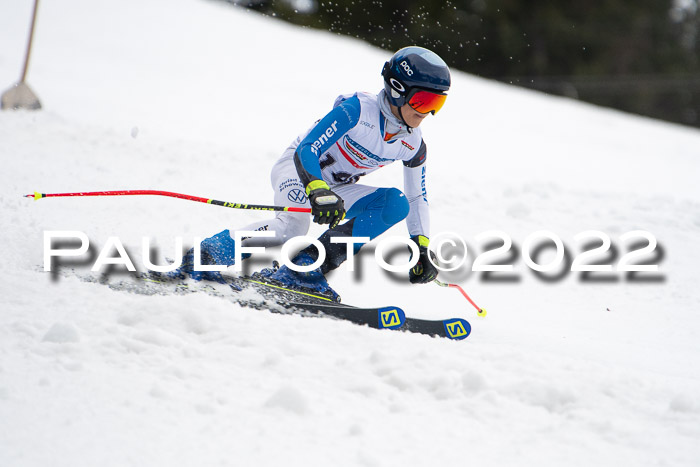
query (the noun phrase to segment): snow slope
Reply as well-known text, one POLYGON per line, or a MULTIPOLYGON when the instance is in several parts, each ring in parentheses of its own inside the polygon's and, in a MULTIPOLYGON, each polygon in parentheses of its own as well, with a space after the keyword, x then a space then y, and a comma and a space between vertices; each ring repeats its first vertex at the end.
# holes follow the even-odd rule
MULTIPOLYGON (((457 292, 429 285, 417 287, 376 267, 369 246, 354 273, 342 267, 330 277, 345 302, 360 305, 392 303, 419 317, 467 317, 474 333, 463 343, 372 330, 341 322, 278 315, 242 308, 203 294, 143 297, 42 272, 44 230, 82 230, 96 249, 117 235, 138 264, 142 236, 153 238, 165 256, 174 256, 174 236, 191 239, 243 226, 261 215, 166 198, 24 199, 26 193, 120 189, 160 189, 237 202, 270 203, 268 169, 294 136, 327 111, 338 93, 381 89, 379 70, 390 54, 347 38, 298 28, 219 3, 196 0, 42 2, 28 81, 45 106, 41 112, 0 112, 0 239, 5 267, 0 272, 0 466, 376 465, 599 466, 696 466, 700 461, 700 304, 696 276, 700 250, 700 131, 508 87, 456 72, 447 106, 423 124, 430 155, 428 182, 434 234, 452 231, 467 240, 471 254, 465 266, 441 278, 460 283, 490 315, 480 320, 457 292), (653 233, 660 246, 641 261, 660 263, 660 271, 635 280, 615 271, 593 282, 566 270, 556 278, 538 277, 520 256, 527 236, 544 228, 561 237, 571 258, 581 250, 573 236, 589 229, 606 233, 617 251, 613 264, 631 247, 620 235, 640 229, 653 233), (515 242, 514 271, 495 281, 470 270, 473 260, 489 240, 477 236, 492 229, 504 232, 515 242)), ((0 6, 0 84, 9 87, 20 74, 32 1, 18 0, 0 6)), ((401 185, 400 167, 389 167, 366 178, 367 184, 401 185)), ((405 226, 396 226, 390 234, 405 235, 405 226)), ((545 264, 552 251, 547 249, 537 260, 545 264)), ((274 249, 257 266, 276 258, 274 249)))

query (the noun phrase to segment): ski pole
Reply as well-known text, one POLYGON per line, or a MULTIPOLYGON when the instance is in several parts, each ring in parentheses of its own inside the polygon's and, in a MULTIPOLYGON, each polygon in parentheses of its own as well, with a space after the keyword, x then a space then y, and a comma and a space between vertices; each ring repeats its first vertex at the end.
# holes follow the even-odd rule
POLYGON ((24 196, 36 200, 51 197, 74 197, 97 196, 115 196, 138 195, 153 195, 171 197, 220 206, 236 209, 295 212, 306 213, 311 213, 311 209, 303 207, 295 207, 256 205, 229 202, 216 200, 179 193, 153 190, 120 190, 116 191, 83 192, 67 193, 43 193, 35 192, 24 196))
POLYGON ((477 315, 481 317, 485 317, 487 313, 485 309, 479 307, 459 285, 450 283, 445 283, 434 279, 434 283, 442 287, 446 287, 457 288, 461 293, 477 311, 477 315))

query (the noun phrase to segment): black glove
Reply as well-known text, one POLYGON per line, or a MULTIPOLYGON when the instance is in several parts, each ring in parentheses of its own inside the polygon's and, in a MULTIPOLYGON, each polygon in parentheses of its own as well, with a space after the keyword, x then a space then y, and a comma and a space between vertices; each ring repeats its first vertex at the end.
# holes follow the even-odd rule
POLYGON ((430 262, 429 256, 433 259, 433 263, 437 263, 436 255, 428 249, 428 243, 429 241, 427 237, 421 235, 410 238, 419 246, 419 258, 417 263, 409 272, 409 279, 412 284, 423 284, 428 283, 436 279, 438 272, 437 268, 430 262))
MULTIPOLYGON (((313 221, 319 224, 329 224, 331 228, 335 227, 345 216, 344 202, 340 197, 331 191, 325 182, 317 183, 318 187, 309 191, 308 195, 312 209, 313 221)), ((309 183, 309 188, 313 185, 309 183)))

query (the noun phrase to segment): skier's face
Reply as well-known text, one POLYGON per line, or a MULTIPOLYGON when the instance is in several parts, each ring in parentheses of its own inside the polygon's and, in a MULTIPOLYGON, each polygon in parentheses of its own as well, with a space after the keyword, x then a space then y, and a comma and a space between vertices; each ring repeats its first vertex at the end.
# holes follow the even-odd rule
POLYGON ((418 112, 412 108, 409 104, 406 104, 401 107, 401 113, 406 123, 411 127, 416 128, 422 123, 423 119, 427 117, 431 113, 422 113, 418 112))

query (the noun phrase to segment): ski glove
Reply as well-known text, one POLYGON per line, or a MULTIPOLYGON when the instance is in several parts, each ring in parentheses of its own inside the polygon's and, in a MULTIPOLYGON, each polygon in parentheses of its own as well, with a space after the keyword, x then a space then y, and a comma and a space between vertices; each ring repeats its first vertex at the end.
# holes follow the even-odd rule
POLYGON ((423 284, 428 283, 436 279, 438 272, 437 268, 432 264, 437 262, 436 255, 428 249, 428 245, 429 241, 427 237, 420 235, 412 237, 410 238, 419 246, 419 258, 416 264, 409 272, 409 279, 412 284, 423 284), (433 263, 431 263, 430 258, 432 258, 433 263))
POLYGON ((335 227, 344 218, 346 213, 343 200, 339 196, 332 192, 327 184, 320 180, 315 180, 306 187, 312 210, 313 221, 319 224, 329 224, 331 228, 335 227))

